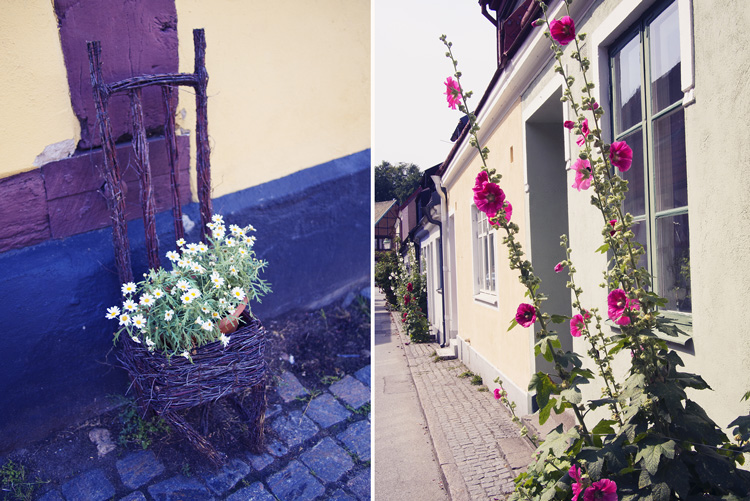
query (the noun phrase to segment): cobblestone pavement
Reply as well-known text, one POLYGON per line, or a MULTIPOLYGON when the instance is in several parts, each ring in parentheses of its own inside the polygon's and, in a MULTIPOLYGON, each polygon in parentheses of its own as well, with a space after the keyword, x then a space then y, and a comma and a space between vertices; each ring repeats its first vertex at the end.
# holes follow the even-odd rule
POLYGON ((62 482, 48 490, 40 489, 41 495, 38 499, 45 501, 101 501, 115 499, 124 501, 169 500, 216 500, 239 501, 245 500, 272 501, 323 499, 361 501, 370 499, 370 365, 336 382, 306 403, 297 398, 311 395, 292 373, 284 372, 279 379, 276 390, 281 402, 269 407, 266 416, 266 451, 261 455, 246 454, 230 458, 220 470, 208 474, 185 476, 182 472, 168 471, 152 450, 125 453, 115 462, 115 468, 95 467, 62 482))
POLYGON ((467 369, 459 360, 436 361, 434 354, 440 346, 434 343, 413 344, 409 342, 398 317, 391 315, 392 321, 398 327, 409 365, 426 418, 440 464, 446 478, 452 501, 464 499, 481 500, 503 500, 513 491, 513 479, 530 461, 534 448, 527 439, 521 437, 519 427, 511 421, 510 413, 487 391, 478 391, 480 387, 471 384, 468 378, 458 378, 467 369))

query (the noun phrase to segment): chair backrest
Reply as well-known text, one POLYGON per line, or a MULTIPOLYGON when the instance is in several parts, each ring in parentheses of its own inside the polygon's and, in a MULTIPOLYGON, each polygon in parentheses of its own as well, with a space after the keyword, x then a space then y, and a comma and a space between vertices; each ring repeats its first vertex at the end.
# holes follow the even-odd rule
POLYGON ((112 219, 114 252, 119 278, 122 283, 133 281, 133 276, 125 215, 125 199, 123 188, 122 173, 118 164, 108 109, 109 98, 116 93, 128 93, 133 125, 132 143, 135 154, 134 166, 139 178, 140 194, 146 240, 146 247, 149 267, 155 269, 160 266, 158 237, 156 233, 155 216, 155 205, 148 148, 141 101, 141 92, 144 87, 161 86, 165 116, 164 130, 170 167, 175 238, 179 239, 185 237, 180 203, 179 182, 175 128, 175 87, 188 86, 194 88, 196 99, 196 157, 197 185, 200 208, 202 233, 204 241, 212 214, 210 168, 207 122, 207 88, 208 76, 205 66, 205 37, 203 29, 195 29, 193 33, 195 52, 194 74, 176 73, 135 76, 112 83, 105 83, 103 79, 100 41, 87 42, 92 87, 103 151, 104 165, 105 195, 112 219))

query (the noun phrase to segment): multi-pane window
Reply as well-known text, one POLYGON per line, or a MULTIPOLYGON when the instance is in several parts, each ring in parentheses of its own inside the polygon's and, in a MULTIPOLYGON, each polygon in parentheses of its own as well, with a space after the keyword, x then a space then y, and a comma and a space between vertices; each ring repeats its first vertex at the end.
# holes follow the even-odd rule
POLYGON ((612 81, 613 127, 615 141, 626 141, 633 151, 633 162, 630 170, 621 175, 629 182, 629 192, 623 208, 634 216, 635 223, 633 230, 637 240, 646 248, 647 265, 654 277, 654 291, 670 300, 666 309, 687 313, 691 312, 690 268, 684 110, 682 105, 681 64, 678 1, 658 5, 658 9, 649 13, 611 49, 610 56, 612 81))
POLYGON ((472 209, 472 221, 474 256, 474 285, 475 293, 490 293, 494 294, 496 290, 494 246, 494 233, 490 227, 486 214, 473 206, 472 209))

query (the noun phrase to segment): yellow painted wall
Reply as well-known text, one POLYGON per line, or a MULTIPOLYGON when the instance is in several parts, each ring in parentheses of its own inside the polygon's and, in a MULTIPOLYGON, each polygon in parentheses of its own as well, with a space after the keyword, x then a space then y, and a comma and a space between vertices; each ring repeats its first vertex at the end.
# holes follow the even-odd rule
MULTIPOLYGON (((315 165, 370 148, 370 0, 287 0, 279 3, 260 0, 215 3, 196 0, 177 0, 180 72, 193 72, 192 28, 205 28, 207 49, 206 62, 209 75, 209 129, 214 197, 263 183, 315 165)), ((195 129, 194 100, 185 90, 180 93, 180 107, 188 111, 180 126, 191 131, 195 129)))
POLYGON ((34 160, 47 146, 72 139, 71 147, 79 140, 80 128, 71 107, 66 74, 56 21, 50 0, 12 0, 3 2, 0 18, 0 74, 0 86, 2 90, 0 130, 0 150, 2 154, 0 165, 0 178, 35 169, 34 160))
MULTIPOLYGON (((517 386, 525 389, 531 376, 530 330, 517 327, 508 333, 507 329, 520 303, 524 301, 524 290, 517 278, 517 272, 509 269, 507 250, 502 243, 503 231, 495 230, 495 260, 499 307, 490 307, 474 299, 471 211, 475 178, 480 169, 481 161, 477 156, 469 168, 464 171, 449 190, 450 209, 455 210, 457 293, 458 309, 458 334, 490 363, 512 379, 517 386)), ((524 207, 525 198, 523 172, 521 105, 519 100, 486 144, 490 150, 489 165, 503 175, 500 185, 513 207, 512 220, 522 228, 518 238, 521 243, 525 242, 526 217, 524 207), (510 161, 510 151, 513 147, 513 162, 510 161)))

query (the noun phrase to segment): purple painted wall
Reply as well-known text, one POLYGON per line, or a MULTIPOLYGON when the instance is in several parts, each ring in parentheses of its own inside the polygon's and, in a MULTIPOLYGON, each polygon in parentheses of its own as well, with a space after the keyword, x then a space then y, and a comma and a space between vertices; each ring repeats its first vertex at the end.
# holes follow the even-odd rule
MULTIPOLYGON (((90 82, 86 41, 101 40, 102 48, 103 76, 107 83, 142 74, 178 72, 177 16, 174 0, 124 1, 102 0, 54 0, 54 9, 57 17, 63 54, 68 76, 72 107, 81 124, 81 140, 78 145, 80 149, 87 149, 100 144, 90 82)), ((150 130, 160 129, 163 125, 161 96, 159 88, 144 90, 143 103, 146 127, 150 130)), ((114 96, 110 108, 114 138, 120 138, 130 133, 128 96, 114 96)))

